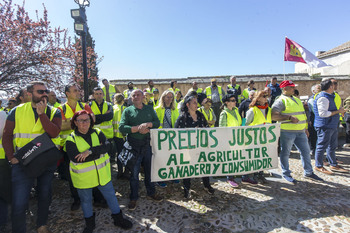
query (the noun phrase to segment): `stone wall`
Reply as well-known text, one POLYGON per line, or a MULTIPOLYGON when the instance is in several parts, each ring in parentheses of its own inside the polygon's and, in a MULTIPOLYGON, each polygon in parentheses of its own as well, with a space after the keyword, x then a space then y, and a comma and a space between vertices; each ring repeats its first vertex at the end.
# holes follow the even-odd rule
MULTIPOLYGON (((342 99, 344 99, 350 95, 349 91, 350 89, 350 77, 347 75, 331 75, 327 76, 311 77, 307 74, 286 74, 285 77, 286 80, 292 80, 296 84, 301 96, 308 96, 312 94, 310 90, 313 85, 321 82, 322 78, 333 78, 337 79, 338 83, 338 92, 342 99)), ((176 79, 153 79, 155 87, 159 89, 160 93, 169 88, 171 80, 176 80, 178 84, 177 86, 181 91, 184 96, 191 87, 191 83, 195 80, 198 84, 198 87, 204 88, 209 86, 212 78, 216 78, 218 85, 223 86, 226 92, 226 86, 230 83, 229 79, 231 75, 227 75, 223 76, 192 77, 176 79)), ((236 76, 237 82, 241 86, 242 90, 247 88, 247 83, 250 79, 255 81, 255 86, 259 91, 265 87, 266 81, 270 82, 271 77, 277 77, 279 83, 284 80, 284 74, 268 74, 266 75, 240 75, 236 76)), ((126 90, 128 82, 132 81, 137 88, 144 89, 148 87, 147 85, 148 79, 142 79, 128 80, 125 79, 121 80, 111 80, 110 82, 117 85, 118 89, 121 91, 126 90)))

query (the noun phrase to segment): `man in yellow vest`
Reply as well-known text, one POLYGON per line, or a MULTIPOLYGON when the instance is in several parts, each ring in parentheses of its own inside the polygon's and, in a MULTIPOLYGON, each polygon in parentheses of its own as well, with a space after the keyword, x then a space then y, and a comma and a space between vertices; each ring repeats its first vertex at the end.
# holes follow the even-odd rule
MULTIPOLYGON (((222 87, 217 85, 216 80, 214 77, 212 80, 211 78, 211 86, 206 87, 205 92, 208 98, 212 100, 212 108, 216 117, 216 119, 219 119, 221 111, 220 106, 221 108, 222 103, 222 99, 225 94, 225 92, 222 88, 222 87)), ((219 123, 217 120, 215 123, 216 128, 217 127, 219 123)))
POLYGON ((107 79, 103 79, 102 82, 104 86, 102 88, 104 95, 104 99, 108 102, 113 102, 113 96, 116 95, 114 94, 119 92, 119 91, 116 87, 116 86, 111 85, 107 79))
POLYGON ((56 108, 60 107, 60 103, 57 102, 57 98, 55 93, 54 91, 50 91, 49 95, 48 96, 48 105, 53 106, 51 107, 56 107, 56 108))
POLYGON ((81 98, 81 94, 79 86, 75 83, 71 83, 66 85, 64 90, 67 100, 67 102, 61 105, 60 108, 62 115, 62 123, 60 135, 61 141, 60 143, 63 154, 64 152, 64 157, 63 162, 61 162, 58 168, 58 171, 62 178, 68 180, 70 189, 71 195, 74 201, 71 206, 72 211, 79 209, 80 205, 80 199, 76 189, 73 185, 71 179, 69 169, 69 165, 70 161, 68 156, 63 149, 65 147, 66 139, 73 131, 71 127, 71 119, 76 111, 85 110, 94 115, 89 105, 83 103, 79 101, 81 98))
POLYGON ((146 88, 146 90, 151 96, 152 102, 154 99, 154 95, 153 95, 155 90, 157 89, 154 87, 154 83, 153 80, 149 80, 148 82, 148 86, 150 87, 146 88))
POLYGON ((282 90, 282 95, 276 100, 272 106, 272 119, 281 123, 281 127, 280 144, 281 148, 280 157, 280 162, 282 170, 282 175, 284 179, 292 184, 296 184, 298 182, 291 176, 291 172, 289 169, 289 157, 291 149, 294 143, 300 152, 300 154, 304 171, 304 177, 318 181, 323 181, 321 178, 314 174, 311 163, 310 152, 308 141, 307 119, 302 102, 297 98, 293 96, 295 88, 295 84, 291 80, 286 80, 280 83, 282 90))
POLYGON ((195 81, 193 81, 192 84, 192 88, 189 89, 187 93, 191 92, 192 91, 196 91, 198 94, 203 92, 203 89, 198 87, 198 83, 195 81))
POLYGON ((90 102, 89 104, 93 113, 94 113, 96 119, 94 127, 99 129, 103 132, 107 139, 111 144, 110 150, 108 153, 110 157, 112 162, 115 162, 115 155, 116 151, 115 144, 113 138, 114 134, 113 129, 113 107, 111 103, 104 101, 104 94, 101 88, 96 86, 93 90, 93 96, 95 100, 90 102))
POLYGON ((14 156, 14 152, 31 141, 37 136, 46 132, 53 140, 56 144, 60 143, 54 139, 58 137, 61 127, 62 120, 60 110, 47 106, 49 89, 48 91, 44 82, 34 81, 27 86, 28 93, 31 97, 31 102, 26 103, 18 106, 11 111, 7 119, 4 130, 3 139, 3 145, 5 152, 7 158, 12 165, 12 232, 26 232, 26 211, 28 204, 31 189, 36 178, 38 187, 38 212, 36 224, 39 232, 49 232, 46 225, 48 220, 49 208, 51 201, 51 182, 56 168, 56 164, 49 166, 42 174, 35 178, 31 178, 25 173, 23 168, 14 156))
POLYGON ((227 93, 229 94, 230 92, 235 95, 235 99, 237 100, 237 106, 235 107, 238 107, 240 103, 241 103, 244 98, 241 94, 242 94, 241 88, 239 84, 236 84, 236 78, 235 76, 231 76, 230 79, 230 84, 227 85, 227 93))

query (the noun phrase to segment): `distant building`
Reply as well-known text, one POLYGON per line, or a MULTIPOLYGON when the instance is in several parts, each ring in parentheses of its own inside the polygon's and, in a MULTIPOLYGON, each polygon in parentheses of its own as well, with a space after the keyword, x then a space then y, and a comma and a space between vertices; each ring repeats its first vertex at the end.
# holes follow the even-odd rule
POLYGON ((350 41, 347 42, 328 51, 318 51, 315 55, 320 59, 328 64, 333 66, 329 66, 320 68, 310 68, 307 64, 303 63, 295 63, 295 73, 307 73, 310 75, 318 74, 323 75, 350 75, 350 41))

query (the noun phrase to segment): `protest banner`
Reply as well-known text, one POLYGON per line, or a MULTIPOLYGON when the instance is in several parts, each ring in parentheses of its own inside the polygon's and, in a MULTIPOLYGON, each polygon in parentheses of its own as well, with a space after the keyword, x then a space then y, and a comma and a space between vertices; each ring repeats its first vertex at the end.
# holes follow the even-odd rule
POLYGON ((151 178, 152 182, 178 179, 213 176, 242 175, 264 170, 273 169, 278 167, 278 140, 280 136, 280 124, 268 124, 257 126, 228 127, 206 128, 190 128, 168 129, 151 129, 151 143, 153 155, 152 161, 151 178))

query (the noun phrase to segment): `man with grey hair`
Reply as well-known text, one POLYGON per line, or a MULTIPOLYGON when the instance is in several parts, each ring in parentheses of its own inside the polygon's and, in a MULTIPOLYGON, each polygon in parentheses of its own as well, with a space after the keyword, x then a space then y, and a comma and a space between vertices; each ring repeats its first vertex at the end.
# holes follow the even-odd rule
POLYGON ((127 134, 127 142, 132 148, 133 153, 137 153, 135 155, 137 159, 134 166, 131 170, 130 185, 131 192, 130 195, 130 201, 128 205, 129 210, 134 210, 136 207, 136 203, 139 197, 138 193, 139 185, 139 175, 141 164, 143 164, 145 176, 144 182, 147 190, 147 196, 156 201, 161 201, 162 197, 156 195, 155 188, 155 184, 151 182, 151 164, 152 154, 150 144, 150 129, 158 128, 160 126, 160 122, 152 106, 143 104, 144 95, 141 89, 137 89, 132 91, 130 95, 133 104, 124 110, 122 114, 119 127, 119 131, 122 133, 127 134))

